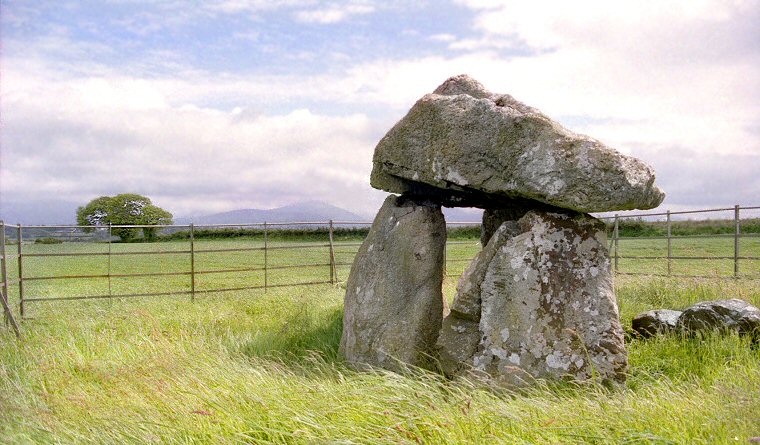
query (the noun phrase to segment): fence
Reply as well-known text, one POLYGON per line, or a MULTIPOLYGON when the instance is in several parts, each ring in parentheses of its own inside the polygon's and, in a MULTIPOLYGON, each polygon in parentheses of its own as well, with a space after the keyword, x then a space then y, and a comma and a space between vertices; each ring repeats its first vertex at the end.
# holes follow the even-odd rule
MULTIPOLYGON (((350 228, 368 228, 369 222, 327 221, 235 224, 159 226, 173 242, 137 243, 113 243, 114 233, 122 229, 138 230, 148 226, 28 226, 0 224, 1 288, 6 321, 15 325, 9 297, 15 294, 21 319, 28 318, 28 305, 40 302, 126 298, 158 296, 185 296, 192 300, 201 295, 226 292, 338 283, 347 278, 348 270, 364 236, 350 228), (237 230, 246 237, 239 239, 214 239, 215 233, 237 230), (30 242, 27 237, 40 241, 63 239, 70 242, 49 245, 30 242), (51 283, 74 282, 82 284, 55 287, 51 283), (285 235, 289 231, 295 234, 289 240, 285 235), (148 261, 136 260, 145 257, 152 258, 148 261)), ((743 212, 759 210, 760 206, 675 212, 618 215, 600 218, 608 222, 612 268, 616 274, 666 276, 760 278, 760 230, 745 234, 741 229, 743 212), (731 233, 703 234, 675 234, 672 230, 684 221, 674 221, 673 216, 726 212, 732 212, 731 233), (624 221, 646 219, 647 228, 661 229, 662 235, 621 236, 624 221), (709 267, 695 265, 695 261, 722 261, 731 263, 733 268, 725 273, 700 274, 709 267), (690 250, 676 244, 695 239, 697 244, 714 243, 708 250, 690 250), (692 274, 679 273, 675 264, 683 262, 692 274), (746 262, 755 273, 745 273, 740 266, 746 262), (742 240, 748 242, 743 253, 742 240), (665 217, 664 221, 650 220, 665 217)), ((481 247, 477 236, 479 223, 447 223, 449 227, 470 226, 475 229, 468 239, 448 240, 445 252, 445 271, 449 277, 457 277, 481 247)))
MULTIPOLYGON (((744 219, 753 222, 752 228, 754 233, 742 233, 742 211, 758 211, 760 207, 742 207, 737 205, 730 208, 724 208, 656 213, 627 214, 601 218, 611 223, 610 252, 615 274, 626 275, 642 275, 672 277, 708 278, 732 276, 734 278, 760 279, 760 219, 744 219), (725 220, 731 223, 730 231, 724 224, 723 231, 728 233, 687 233, 678 235, 673 233, 674 226, 685 221, 674 221, 673 216, 689 216, 699 214, 716 214, 730 212, 732 218, 725 220), (620 236, 620 227, 624 220, 647 218, 646 224, 651 231, 656 232, 659 226, 663 235, 652 235, 620 236), (674 266, 678 261, 687 266, 689 270, 706 271, 714 273, 677 273, 674 266), (742 273, 740 264, 747 261, 754 273, 742 273), (710 266, 706 267, 697 263, 706 261, 713 262, 723 262, 722 267, 710 266), (621 264, 624 260, 633 271, 621 271, 621 264), (635 262, 648 261, 647 268, 636 267, 635 262), (711 255, 688 254, 692 252, 712 252, 719 254, 711 255), (746 250, 751 254, 742 254, 742 240, 746 241, 746 250), (623 243, 627 244, 632 254, 624 254, 623 243), (681 254, 674 253, 675 243, 681 243, 678 250, 681 254), (697 243, 685 244, 686 240, 697 240, 697 243), (659 217, 665 217, 664 221, 652 220, 659 217), (657 241, 663 241, 664 245, 657 246, 657 241), (693 248, 693 244, 702 245, 697 249, 693 248), (657 254, 636 254, 638 252, 657 254)), ((714 225, 713 230, 722 231, 716 220, 707 220, 714 225)), ((688 220, 688 224, 695 225, 694 221, 688 220)))

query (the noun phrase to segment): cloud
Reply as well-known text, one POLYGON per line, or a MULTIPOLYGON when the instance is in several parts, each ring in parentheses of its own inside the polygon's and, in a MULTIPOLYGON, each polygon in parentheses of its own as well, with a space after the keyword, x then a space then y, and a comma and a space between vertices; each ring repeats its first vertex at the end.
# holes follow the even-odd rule
POLYGON ((3 193, 7 201, 31 201, 48 199, 55 196, 62 200, 84 203, 96 196, 130 191, 147 195, 176 214, 203 213, 246 207, 270 207, 307 199, 316 199, 336 204, 352 202, 354 207, 368 213, 380 203, 368 186, 371 153, 376 142, 376 132, 367 116, 360 113, 331 116, 300 108, 281 114, 264 114, 241 108, 227 111, 190 105, 172 105, 166 91, 145 79, 99 78, 42 82, 30 78, 26 88, 16 90, 5 99, 3 146, 14 148, 3 152, 3 193))
POLYGON ((333 3, 325 7, 320 7, 312 9, 301 10, 294 13, 294 17, 297 21, 306 23, 327 24, 332 24, 344 21, 353 16, 358 15, 362 15, 371 13, 375 11, 375 7, 369 3, 363 2, 349 2, 347 3, 333 3))
POLYGON ((456 40, 456 36, 452 34, 446 33, 441 33, 437 34, 434 34, 428 37, 429 40, 441 42, 451 42, 456 40))
POLYGON ((507 92, 569 125, 571 129, 589 134, 628 152, 638 144, 692 147, 700 153, 747 154, 760 151, 760 140, 753 126, 760 114, 760 29, 755 25, 760 19, 759 2, 627 2, 622 10, 618 12, 618 2, 602 2, 583 9, 572 3, 466 2, 475 9, 474 28, 481 34, 464 37, 451 43, 454 54, 403 60, 379 60, 351 68, 352 75, 366 80, 365 97, 398 105, 407 104, 422 91, 429 91, 446 76, 463 72, 470 73, 494 91, 507 92))
MULTIPOLYGON (((661 185, 668 192, 667 207, 724 205, 735 202, 752 204, 760 189, 751 167, 760 164, 760 53, 759 2, 597 2, 586 9, 570 3, 462 1, 472 12, 472 29, 422 31, 417 38, 426 49, 388 57, 355 57, 367 48, 344 47, 328 69, 305 70, 305 64, 268 69, 265 56, 260 69, 230 71, 196 64, 161 47, 123 64, 111 60, 120 52, 104 42, 80 39, 65 29, 56 29, 30 41, 14 36, 4 39, 3 75, 2 194, 34 201, 53 196, 84 202, 97 195, 133 191, 146 194, 178 215, 284 204, 314 198, 370 214, 376 209, 384 194, 368 187, 372 151, 378 139, 416 100, 453 74, 469 73, 495 92, 507 92, 581 133, 588 134, 654 165, 661 185)), ((192 14, 250 17, 282 7, 284 17, 323 25, 374 13, 388 4, 293 2, 278 6, 262 1, 226 0, 205 4, 192 14)), ((229 37, 255 47, 271 44, 266 31, 237 29, 229 37)), ((300 55, 317 59, 332 55, 333 47, 316 45, 300 55)))

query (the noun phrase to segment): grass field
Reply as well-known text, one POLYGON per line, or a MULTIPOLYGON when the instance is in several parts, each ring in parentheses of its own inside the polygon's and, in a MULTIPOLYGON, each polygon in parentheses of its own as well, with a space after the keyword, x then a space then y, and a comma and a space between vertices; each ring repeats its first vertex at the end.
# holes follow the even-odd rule
MULTIPOLYGON (((518 393, 485 390, 461 381, 450 382, 433 373, 413 372, 403 376, 384 372, 358 373, 346 367, 336 354, 341 332, 343 290, 339 284, 202 294, 191 303, 188 296, 35 303, 27 308, 33 318, 23 323, 24 340, 18 343, 9 329, 0 328, 0 443, 158 443, 435 444, 439 443, 570 444, 743 444, 760 434, 760 351, 736 336, 710 337, 702 340, 665 337, 647 341, 629 340, 630 372, 625 388, 610 390, 595 386, 550 385, 518 393)), ((631 317, 640 311, 663 307, 681 308, 700 300, 738 297, 760 306, 760 280, 680 279, 619 276, 616 283, 623 324, 629 328, 631 317)), ((329 249, 312 240, 305 249, 267 251, 269 266, 300 266, 268 271, 268 284, 329 280, 329 249)), ((24 257, 24 276, 101 274, 108 272, 108 257, 24 257)), ((111 257, 111 274, 189 271, 188 253, 111 257)), ((57 297, 108 293, 108 279, 26 281, 25 295, 57 297)), ((113 294, 190 290, 189 275, 111 279, 113 294)), ((195 254, 196 270, 257 267, 264 262, 261 250, 195 254)), ((262 271, 197 275, 196 289, 203 290, 263 283, 262 271)), ((477 240, 459 240, 447 248, 448 273, 459 274, 479 248, 477 240)), ((673 245, 683 256, 733 255, 733 239, 697 244, 673 245)), ((69 244, 24 246, 24 253, 107 251, 108 244, 69 244)), ((657 256, 663 253, 664 241, 622 241, 621 255, 657 256)), ((681 266, 685 272, 712 275, 733 273, 733 262, 692 261, 681 266)), ((112 251, 184 251, 189 244, 178 241, 148 244, 113 244, 112 251)), ((195 251, 256 246, 259 240, 196 240, 195 251)), ((665 261, 620 260, 621 272, 660 271, 665 261)), ((349 263, 357 246, 342 244, 336 247, 337 263, 349 263)), ((742 240, 743 255, 760 256, 758 239, 742 240)), ((760 263, 743 261, 740 271, 760 275, 760 263)), ((453 298, 456 277, 447 278, 444 288, 448 298, 453 298)), ((345 280, 349 267, 340 265, 337 278, 345 280)))

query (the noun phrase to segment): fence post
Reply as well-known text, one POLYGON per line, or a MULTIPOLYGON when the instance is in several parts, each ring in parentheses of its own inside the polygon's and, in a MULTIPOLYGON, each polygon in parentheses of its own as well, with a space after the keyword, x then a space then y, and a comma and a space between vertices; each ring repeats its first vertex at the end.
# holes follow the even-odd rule
POLYGON ((10 308, 7 302, 7 295, 3 294, 1 289, 0 292, 0 303, 3 307, 3 311, 6 317, 7 322, 11 324, 16 335, 20 340, 21 336, 19 327, 16 323, 15 319, 14 319, 10 308))
POLYGON ((667 210, 667 275, 671 277, 672 271, 672 255, 671 234, 671 215, 670 210, 667 210))
POLYGON ((615 250, 614 259, 614 272, 618 274, 619 268, 619 216, 617 213, 614 217, 614 228, 613 232, 614 252, 615 250))
POLYGON ((17 251, 18 275, 19 297, 19 301, 20 319, 23 320, 25 315, 24 298, 23 271, 23 263, 22 259, 23 255, 22 246, 22 225, 18 223, 17 230, 17 251))
POLYGON ((112 268, 112 224, 110 221, 108 224, 108 259, 107 263, 108 271, 107 270, 108 276, 108 283, 109 301, 113 302, 112 301, 112 280, 111 276, 112 268))
POLYGON ((194 225, 192 222, 190 225, 190 245, 191 277, 191 302, 194 301, 195 295, 195 275, 194 242, 194 225))
MULTIPOLYGON (((0 278, 2 281, 2 290, 3 298, 7 307, 8 299, 7 270, 7 262, 5 246, 5 223, 2 221, 0 221, 0 254, 1 258, 0 267, 0 278)), ((5 322, 7 325, 9 322, 9 317, 6 313, 4 316, 5 322)))
POLYGON ((447 271, 447 259, 448 239, 448 235, 447 238, 445 242, 444 241, 443 258, 443 276, 446 277, 448 276, 447 271))
POLYGON ((739 274, 739 265, 740 243, 740 206, 735 204, 734 211, 735 230, 734 243, 734 277, 738 278, 739 274))
POLYGON ((264 287, 265 293, 267 292, 268 282, 268 237, 267 222, 264 222, 264 287))
POLYGON ((333 284, 335 283, 336 277, 335 261, 333 239, 333 220, 329 220, 329 257, 330 263, 330 283, 333 284))

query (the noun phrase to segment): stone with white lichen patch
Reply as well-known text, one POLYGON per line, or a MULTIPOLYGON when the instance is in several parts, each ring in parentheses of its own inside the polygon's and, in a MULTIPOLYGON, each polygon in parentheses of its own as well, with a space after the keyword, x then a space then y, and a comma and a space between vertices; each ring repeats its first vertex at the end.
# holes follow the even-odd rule
POLYGON ((573 133, 537 110, 506 95, 492 93, 464 74, 449 79, 431 94, 424 95, 411 109, 379 142, 374 153, 371 183, 373 187, 395 193, 407 193, 421 195, 449 206, 492 208, 509 207, 515 200, 536 202, 586 213, 616 210, 654 208, 662 202, 664 194, 655 184, 654 170, 639 159, 624 155, 589 137, 573 133))
POLYGON ((499 235, 509 226, 505 222, 470 266, 464 277, 477 274, 483 278, 477 286, 464 287, 462 281, 451 312, 444 321, 442 334, 438 341, 444 372, 452 376, 470 373, 487 376, 495 381, 509 384, 528 383, 533 380, 570 378, 579 381, 597 378, 604 382, 622 382, 625 378, 627 359, 614 291, 605 234, 602 223, 587 215, 529 211, 519 222, 521 234, 510 236, 499 235), (458 338, 444 329, 466 323, 479 334, 458 338), (470 308, 466 317, 453 308, 471 306, 474 299, 480 304, 479 311, 470 308), (473 297, 473 287, 477 287, 477 295, 473 297))

